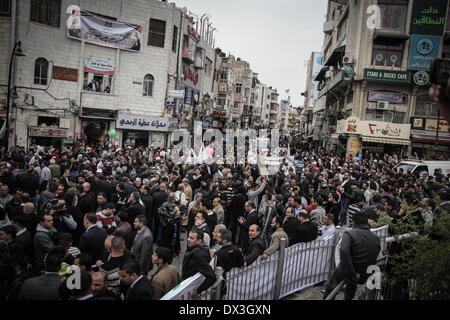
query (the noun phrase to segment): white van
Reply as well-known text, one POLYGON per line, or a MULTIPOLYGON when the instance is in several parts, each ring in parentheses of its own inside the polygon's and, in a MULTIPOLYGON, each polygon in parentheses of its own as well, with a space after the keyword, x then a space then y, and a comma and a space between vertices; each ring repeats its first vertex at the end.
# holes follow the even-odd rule
POLYGON ((411 160, 402 160, 399 164, 395 166, 395 169, 403 169, 404 173, 406 173, 408 169, 412 169, 412 173, 419 176, 422 172, 426 172, 429 175, 434 175, 435 169, 442 169, 442 175, 447 176, 450 172, 450 161, 433 161, 411 160))

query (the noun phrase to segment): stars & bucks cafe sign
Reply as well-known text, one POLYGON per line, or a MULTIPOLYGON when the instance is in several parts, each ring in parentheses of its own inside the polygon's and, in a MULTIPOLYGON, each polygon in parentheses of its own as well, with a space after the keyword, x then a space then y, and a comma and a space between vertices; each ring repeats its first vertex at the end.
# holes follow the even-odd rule
POLYGON ((383 70, 383 69, 364 69, 363 77, 365 80, 374 81, 394 82, 397 83, 410 83, 411 79, 411 75, 410 72, 406 71, 383 70))

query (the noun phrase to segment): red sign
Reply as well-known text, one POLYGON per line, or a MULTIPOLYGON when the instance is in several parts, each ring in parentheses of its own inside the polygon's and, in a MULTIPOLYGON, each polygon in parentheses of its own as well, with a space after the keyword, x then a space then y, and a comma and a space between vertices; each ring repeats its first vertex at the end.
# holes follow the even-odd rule
POLYGON ((6 114, 6 107, 7 103, 6 98, 2 98, 4 97, 0 98, 0 114, 6 114))
POLYGON ((196 32, 194 28, 190 26, 188 26, 187 29, 189 35, 191 35, 198 43, 200 40, 200 35, 196 32))
POLYGON ((198 73, 194 73, 193 71, 189 69, 183 68, 183 72, 185 79, 189 79, 193 81, 195 85, 198 83, 198 73))
POLYGON ((30 127, 29 130, 29 136, 34 137, 52 137, 67 138, 68 133, 68 129, 55 128, 43 127, 30 127))
POLYGON ((53 69, 53 79, 69 81, 76 82, 78 81, 78 70, 76 69, 54 66, 53 69))

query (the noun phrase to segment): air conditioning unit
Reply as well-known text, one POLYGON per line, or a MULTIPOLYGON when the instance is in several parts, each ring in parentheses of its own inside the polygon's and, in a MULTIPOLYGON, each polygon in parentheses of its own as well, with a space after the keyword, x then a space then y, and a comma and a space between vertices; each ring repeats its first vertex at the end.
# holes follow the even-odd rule
POLYGON ((378 101, 377 104, 377 110, 389 110, 389 102, 385 101, 378 101))
POLYGON ((333 72, 331 71, 327 71, 325 74, 325 78, 327 79, 331 79, 333 76, 333 72))
POLYGON ((349 56, 345 55, 347 56, 344 56, 342 60, 344 65, 349 64, 353 64, 354 60, 353 57, 349 56))

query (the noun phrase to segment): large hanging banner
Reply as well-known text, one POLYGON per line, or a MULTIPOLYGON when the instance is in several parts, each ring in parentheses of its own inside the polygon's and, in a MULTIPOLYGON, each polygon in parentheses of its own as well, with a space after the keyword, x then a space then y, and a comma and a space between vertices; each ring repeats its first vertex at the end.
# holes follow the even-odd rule
POLYGON ((142 36, 143 27, 139 25, 107 19, 90 13, 85 11, 81 11, 80 20, 80 25, 73 24, 68 27, 67 36, 71 38, 102 46, 137 52, 142 52, 142 36))

